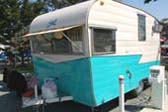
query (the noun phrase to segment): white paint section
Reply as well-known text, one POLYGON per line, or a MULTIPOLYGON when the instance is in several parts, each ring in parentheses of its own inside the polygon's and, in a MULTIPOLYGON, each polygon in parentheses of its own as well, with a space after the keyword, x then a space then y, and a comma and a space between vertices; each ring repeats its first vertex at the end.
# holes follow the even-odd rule
POLYGON ((144 63, 153 61, 160 60, 159 51, 159 47, 160 43, 159 38, 160 40, 160 35, 156 33, 152 32, 152 27, 154 24, 155 18, 141 10, 136 9, 132 7, 126 5, 110 0, 101 0, 102 1, 104 2, 104 5, 100 6, 100 1, 98 0, 91 8, 89 15, 88 25, 89 24, 90 25, 94 24, 95 25, 107 27, 107 28, 112 26, 117 28, 116 35, 116 54, 112 54, 115 55, 142 55, 142 58, 141 58, 139 63, 144 63), (146 16, 146 41, 138 41, 138 14, 142 14, 146 16))
POLYGON ((30 26, 30 32, 28 33, 42 32, 40 31, 52 30, 57 28, 61 28, 70 26, 79 25, 85 24, 87 17, 87 13, 90 7, 93 3, 95 1, 91 0, 86 2, 85 2, 68 7, 64 8, 48 13, 44 14, 39 16, 34 19, 30 26))
POLYGON ((92 35, 91 28, 89 28, 88 31, 88 37, 89 41, 88 45, 89 49, 89 55, 91 58, 92 54, 92 35))

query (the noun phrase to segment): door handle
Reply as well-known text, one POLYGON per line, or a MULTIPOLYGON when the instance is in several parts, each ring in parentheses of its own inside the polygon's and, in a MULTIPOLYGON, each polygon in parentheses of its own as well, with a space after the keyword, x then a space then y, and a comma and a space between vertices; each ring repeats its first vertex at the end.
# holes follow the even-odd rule
POLYGON ((129 79, 132 79, 132 74, 127 68, 126 73, 127 74, 129 79))

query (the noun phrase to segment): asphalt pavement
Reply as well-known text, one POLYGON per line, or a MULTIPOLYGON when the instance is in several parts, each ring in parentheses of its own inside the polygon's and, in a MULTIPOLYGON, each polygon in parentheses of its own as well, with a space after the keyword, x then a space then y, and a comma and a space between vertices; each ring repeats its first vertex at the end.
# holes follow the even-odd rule
POLYGON ((11 90, 7 89, 6 84, 2 82, 2 77, 3 77, 0 73, 0 112, 20 112, 18 111, 19 109, 21 104, 21 100, 17 97, 15 92, 13 91, 9 91, 11 90))

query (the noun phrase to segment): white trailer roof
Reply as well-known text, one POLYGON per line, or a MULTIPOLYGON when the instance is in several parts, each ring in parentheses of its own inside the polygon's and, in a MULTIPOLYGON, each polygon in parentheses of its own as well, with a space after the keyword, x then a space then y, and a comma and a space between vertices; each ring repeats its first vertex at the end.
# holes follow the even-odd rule
MULTIPOLYGON (((42 32, 43 33, 47 33, 49 31, 55 31, 57 28, 57 30, 66 28, 75 27, 83 24, 87 24, 88 21, 87 21, 89 13, 89 11, 90 7, 98 0, 90 0, 88 1, 74 5, 60 9, 56 10, 52 12, 47 13, 39 16, 34 19, 30 26, 29 34, 25 36, 29 36, 37 34, 42 32)), ((147 14, 150 15, 150 14, 140 9, 127 5, 123 3, 120 4, 124 4, 126 6, 134 8, 132 9, 137 9, 142 11, 147 14)))
POLYGON ((29 33, 33 33, 38 32, 52 30, 59 28, 69 27, 70 26, 81 25, 86 23, 88 11, 91 6, 94 2, 96 0, 92 0, 85 2, 81 3, 68 7, 61 9, 48 13, 44 14, 39 16, 34 19, 30 26, 30 30, 29 33))

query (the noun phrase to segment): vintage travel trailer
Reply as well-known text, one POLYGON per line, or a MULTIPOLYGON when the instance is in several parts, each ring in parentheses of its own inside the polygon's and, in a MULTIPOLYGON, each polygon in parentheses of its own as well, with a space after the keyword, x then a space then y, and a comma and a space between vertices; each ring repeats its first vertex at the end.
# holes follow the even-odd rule
POLYGON ((159 47, 160 46, 159 39, 160 38, 158 25, 158 21, 153 16, 142 10, 111 0, 92 0, 88 1, 41 15, 35 18, 31 24, 29 34, 25 35, 25 37, 29 37, 32 48, 34 69, 39 81, 39 85, 42 85, 45 78, 56 78, 55 82, 59 88, 57 90, 73 96, 74 101, 87 105, 91 107, 95 107, 107 102, 119 96, 119 86, 118 77, 122 74, 125 78, 125 93, 135 89, 141 87, 143 80, 149 78, 150 75, 149 66, 160 64, 159 47))

